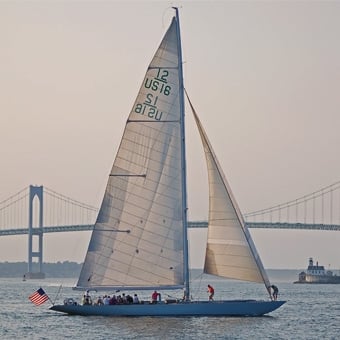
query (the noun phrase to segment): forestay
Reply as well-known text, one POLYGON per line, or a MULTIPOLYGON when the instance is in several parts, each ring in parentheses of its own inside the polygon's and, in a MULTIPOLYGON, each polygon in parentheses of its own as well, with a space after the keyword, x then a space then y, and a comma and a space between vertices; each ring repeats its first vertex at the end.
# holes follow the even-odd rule
POLYGON ((182 287, 184 283, 183 250, 182 166, 180 120, 178 49, 176 18, 174 18, 147 70, 146 74, 126 124, 124 134, 111 171, 103 200, 77 286, 96 289, 112 287, 120 288, 163 288, 182 287))

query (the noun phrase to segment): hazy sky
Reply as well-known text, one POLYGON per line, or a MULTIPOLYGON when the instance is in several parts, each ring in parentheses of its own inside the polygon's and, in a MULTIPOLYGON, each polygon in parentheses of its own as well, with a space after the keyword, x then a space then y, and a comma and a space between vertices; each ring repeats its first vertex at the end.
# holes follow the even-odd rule
MULTIPOLYGON (((312 1, 176 1, 0 1, 0 202, 30 184, 43 185, 82 202, 99 206, 110 170, 127 118, 149 62, 170 22, 173 4, 180 6, 185 85, 223 167, 242 212, 257 210, 299 197, 340 180, 339 144, 340 109, 340 2, 312 1)), ((266 268, 304 268, 310 255, 328 267, 340 268, 340 232, 253 230, 252 235, 266 268)), ((207 218, 205 197, 206 187, 200 176, 206 176, 197 134, 189 130, 188 163, 190 220, 207 218)), ((89 237, 89 232, 44 235, 45 261, 83 260, 89 237)), ((0 237, 0 261, 18 261, 27 259, 27 236, 0 237)), ((198 255, 199 237, 195 237, 194 266, 201 262, 203 249, 198 255)))

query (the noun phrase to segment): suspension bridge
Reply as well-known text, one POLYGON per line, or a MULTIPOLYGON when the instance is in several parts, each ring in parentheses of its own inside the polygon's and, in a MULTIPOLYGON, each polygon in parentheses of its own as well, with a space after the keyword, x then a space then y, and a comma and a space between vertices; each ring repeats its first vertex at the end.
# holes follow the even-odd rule
MULTIPOLYGON (((28 234, 28 270, 27 277, 43 277, 43 234, 49 233, 92 230, 98 213, 98 208, 73 199, 46 187, 32 185, 21 190, 15 194, 0 202, 0 236, 19 235, 28 234), (36 261, 38 266, 32 266, 36 261)), ((340 181, 339 181, 302 197, 264 209, 244 214, 246 225, 250 228, 291 229, 340 231, 340 181)), ((189 221, 189 228, 207 228, 207 221, 189 221)))

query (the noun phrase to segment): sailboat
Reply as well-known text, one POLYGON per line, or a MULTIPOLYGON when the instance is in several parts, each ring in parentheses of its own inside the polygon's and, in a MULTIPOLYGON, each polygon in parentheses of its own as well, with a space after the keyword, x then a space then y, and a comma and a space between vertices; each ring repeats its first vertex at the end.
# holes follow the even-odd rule
POLYGON ((264 283, 269 295, 265 300, 239 300, 201 301, 191 299, 188 251, 187 220, 186 149, 184 110, 185 94, 183 79, 181 41, 178 9, 174 8, 175 14, 149 66, 132 109, 128 117, 120 145, 109 176, 104 196, 92 234, 85 259, 76 288, 83 290, 128 291, 181 289, 185 292, 182 299, 163 300, 152 303, 101 305, 78 304, 67 298, 63 304, 50 306, 52 310, 75 315, 132 316, 260 316, 278 309, 286 301, 276 301, 271 296, 270 283, 249 232, 245 225, 242 215, 196 112, 189 100, 203 145, 208 170, 209 192, 209 210, 208 233, 204 269, 205 273, 233 279, 264 283))

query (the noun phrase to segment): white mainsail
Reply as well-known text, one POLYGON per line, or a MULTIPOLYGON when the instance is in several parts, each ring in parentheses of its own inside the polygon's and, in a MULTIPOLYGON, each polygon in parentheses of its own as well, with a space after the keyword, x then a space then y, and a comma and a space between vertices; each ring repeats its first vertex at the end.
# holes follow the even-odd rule
POLYGON ((128 118, 122 140, 112 168, 98 217, 91 238, 88 250, 77 287, 98 289, 110 287, 123 288, 162 288, 183 287, 185 279, 184 266, 184 242, 183 229, 185 225, 183 218, 183 184, 181 136, 180 92, 181 70, 179 65, 178 27, 175 16, 149 66, 135 102, 128 118))
POLYGON ((207 163, 209 186, 209 210, 208 235, 204 269, 204 273, 230 278, 248 281, 264 283, 268 290, 270 285, 269 280, 251 237, 242 217, 240 210, 233 196, 224 174, 200 121, 189 99, 188 98, 202 141, 207 163))

